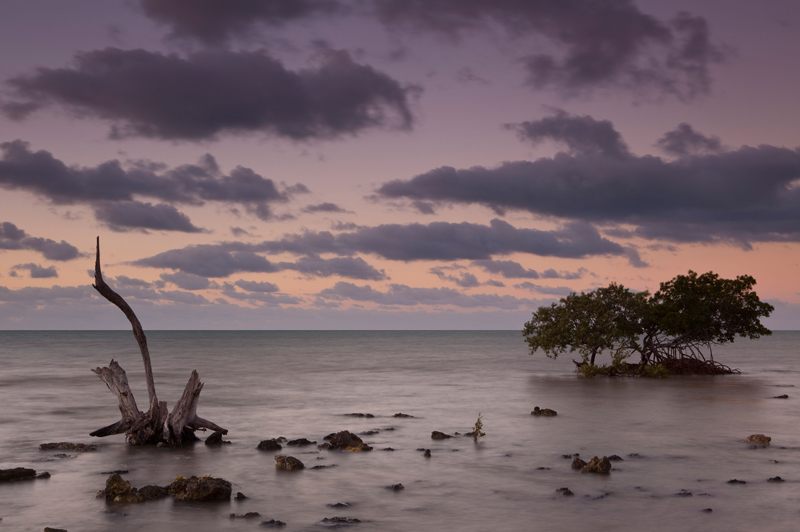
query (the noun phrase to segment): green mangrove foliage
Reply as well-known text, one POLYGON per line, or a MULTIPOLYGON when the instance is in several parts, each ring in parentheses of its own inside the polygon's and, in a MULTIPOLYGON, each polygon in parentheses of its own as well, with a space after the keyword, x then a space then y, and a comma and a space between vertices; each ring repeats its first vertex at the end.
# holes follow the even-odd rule
POLYGON ((636 292, 617 284, 578 294, 572 294, 549 306, 538 308, 524 326, 523 334, 532 354, 539 351, 554 359, 565 353, 578 354, 581 360, 575 361, 580 373, 586 376, 628 374, 657 377, 672 374, 721 374, 738 372, 714 359, 712 346, 732 342, 736 337, 755 338, 772 333, 761 322, 761 318, 768 317, 774 309, 770 304, 761 301, 753 288, 757 282, 752 276, 742 275, 732 279, 725 279, 712 272, 700 274, 690 271, 661 284, 657 293, 636 292), (609 356, 609 364, 598 365, 599 355, 609 356))

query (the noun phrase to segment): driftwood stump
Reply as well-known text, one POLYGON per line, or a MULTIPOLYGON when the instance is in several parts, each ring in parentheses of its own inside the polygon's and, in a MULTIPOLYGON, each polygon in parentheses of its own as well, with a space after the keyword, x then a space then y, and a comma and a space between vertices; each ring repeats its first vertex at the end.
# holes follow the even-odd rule
POLYGON ((149 399, 149 407, 147 412, 140 411, 128 383, 127 376, 124 369, 113 359, 107 367, 99 367, 92 370, 118 398, 121 420, 90 433, 91 436, 101 437, 125 433, 127 442, 132 445, 143 445, 164 443, 170 446, 177 446, 196 440, 194 431, 210 429, 227 435, 227 430, 197 415, 197 406, 203 385, 196 370, 193 370, 182 395, 171 412, 168 411, 166 402, 159 401, 157 397, 147 341, 142 327, 134 312, 127 302, 104 281, 101 270, 99 237, 97 237, 94 287, 102 296, 120 309, 130 322, 143 359, 149 399))

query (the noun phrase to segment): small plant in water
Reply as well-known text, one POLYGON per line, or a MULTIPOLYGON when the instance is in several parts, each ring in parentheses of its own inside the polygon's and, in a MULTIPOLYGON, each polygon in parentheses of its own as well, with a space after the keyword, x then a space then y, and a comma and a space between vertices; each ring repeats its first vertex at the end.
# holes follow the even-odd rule
POLYGON ((485 436, 485 432, 483 432, 484 425, 483 424, 482 415, 479 413, 478 417, 474 425, 473 430, 471 434, 475 442, 477 442, 478 438, 485 436))

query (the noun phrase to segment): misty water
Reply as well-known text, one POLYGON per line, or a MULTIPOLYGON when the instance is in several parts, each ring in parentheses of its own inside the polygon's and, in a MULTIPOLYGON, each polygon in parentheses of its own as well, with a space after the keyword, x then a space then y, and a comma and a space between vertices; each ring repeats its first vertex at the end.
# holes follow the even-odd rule
POLYGON ((147 402, 141 360, 130 332, 0 332, 0 468, 24 466, 51 472, 51 479, 0 484, 0 530, 39 531, 46 525, 77 531, 195 530, 256 530, 260 521, 229 520, 229 514, 254 511, 287 522, 286 530, 320 530, 323 517, 348 516, 363 520, 352 530, 567 531, 651 530, 656 531, 795 531, 800 517, 800 361, 800 332, 781 332, 755 342, 743 341, 716 350, 717 358, 744 371, 739 376, 644 379, 576 378, 571 361, 529 356, 519 332, 150 332, 149 337, 159 397, 173 404, 194 368, 205 383, 198 413, 228 428, 232 444, 216 449, 201 444, 179 450, 128 447, 121 436, 93 440, 88 433, 119 418, 115 398, 89 369, 117 359, 127 371, 140 405, 147 402), (229 480, 250 499, 216 504, 180 504, 169 499, 114 508, 95 496, 108 477, 101 472, 120 469, 134 485, 169 483, 176 476, 212 474, 229 480), (329 463, 338 467, 289 473, 275 471, 273 454, 255 450, 259 440, 280 436, 321 441, 326 434, 343 429, 359 432, 391 428, 363 439, 376 449, 370 453, 342 454, 308 447, 283 449, 310 466, 329 463), (562 455, 578 452, 584 457, 617 454, 623 457, 608 477, 577 473, 562 455), (37 448, 41 442, 68 441, 100 443, 99 451, 61 458, 37 448), (432 442, 430 431, 466 432, 481 412, 487 435, 476 444, 469 437, 432 442), (749 449, 742 440, 751 433, 766 433, 774 439, 770 449, 749 449), (556 418, 539 418, 529 415, 535 405, 557 409, 556 418), (375 414, 372 420, 342 416, 353 411, 375 414), (349 501, 352 508, 333 510, 326 504, 349 501), (399 481, 406 489, 397 493, 384 488, 399 481), (555 491, 568 486, 576 495, 566 498, 555 491), (415 419, 392 418, 397 411, 415 415, 415 419), (430 460, 415 449, 431 448, 430 460), (787 482, 766 482, 779 475, 787 482), (733 477, 747 484, 727 484, 733 477), (786 393, 790 399, 771 398, 786 393))

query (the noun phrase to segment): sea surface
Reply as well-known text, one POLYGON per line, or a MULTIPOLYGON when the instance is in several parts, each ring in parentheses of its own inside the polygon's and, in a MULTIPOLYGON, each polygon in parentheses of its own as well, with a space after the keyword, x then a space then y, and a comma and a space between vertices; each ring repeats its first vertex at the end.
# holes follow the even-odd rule
POLYGON ((362 520, 353 531, 782 531, 800 531, 800 332, 780 332, 757 341, 741 341, 716 349, 715 358, 743 370, 741 376, 675 377, 662 380, 578 378, 568 357, 555 361, 528 353, 519 332, 152 332, 148 334, 159 397, 173 405, 194 368, 205 382, 198 413, 229 429, 230 445, 210 449, 202 443, 181 450, 127 447, 122 436, 94 439, 88 433, 119 418, 116 399, 90 369, 116 359, 126 369, 141 409, 147 401, 140 355, 130 331, 109 332, 0 332, 0 468, 24 466, 51 472, 51 479, 0 485, 0 530, 41 531, 46 525, 78 531, 258 531, 260 521, 230 520, 229 513, 261 512, 262 518, 286 521, 286 531, 323 531, 322 518, 344 515, 362 520), (178 475, 222 476, 249 497, 246 501, 203 505, 174 503, 171 499, 114 508, 95 496, 108 475, 101 472, 120 469, 134 485, 168 484, 178 475), (308 448, 284 449, 309 466, 324 464, 337 467, 293 473, 276 472, 273 454, 255 450, 259 440, 280 436, 321 441, 326 434, 345 429, 357 432, 382 430, 363 439, 376 448, 372 453, 342 454, 308 448), (617 454, 624 458, 607 477, 577 473, 562 455, 575 453, 585 457, 617 454), (98 442, 98 452, 58 457, 37 447, 49 441, 98 442), (467 432, 481 412, 486 434, 478 443, 464 437, 432 442, 431 430, 467 432), (770 449, 749 449, 742 439, 755 432, 773 437, 770 449), (556 418, 539 418, 529 415, 535 405, 558 410, 556 418), (348 501, 350 509, 331 509, 326 504, 348 501), (566 498, 555 490, 568 486, 576 495, 566 498), (374 418, 345 417, 352 412, 372 413, 374 418), (385 487, 400 482, 406 489, 394 493, 385 487), (427 460, 417 448, 430 448, 433 456, 427 460), (393 418, 397 411, 413 415, 414 419, 393 418), (786 480, 782 483, 766 482, 775 475, 786 480), (727 484, 734 477, 747 484, 727 484))

